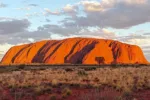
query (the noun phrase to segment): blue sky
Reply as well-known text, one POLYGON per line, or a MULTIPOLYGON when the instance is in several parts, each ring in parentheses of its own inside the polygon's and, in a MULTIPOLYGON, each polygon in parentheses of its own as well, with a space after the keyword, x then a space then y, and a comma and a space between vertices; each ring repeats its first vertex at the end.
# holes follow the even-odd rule
POLYGON ((150 62, 150 43, 149 45, 150 39, 150 13, 149 15, 150 7, 150 0, 0 0, 0 58, 1 59, 5 52, 12 46, 20 44, 33 42, 42 40, 47 39, 61 39, 71 37, 95 37, 100 38, 113 39, 121 41, 126 43, 139 45, 143 50, 146 57, 150 62))

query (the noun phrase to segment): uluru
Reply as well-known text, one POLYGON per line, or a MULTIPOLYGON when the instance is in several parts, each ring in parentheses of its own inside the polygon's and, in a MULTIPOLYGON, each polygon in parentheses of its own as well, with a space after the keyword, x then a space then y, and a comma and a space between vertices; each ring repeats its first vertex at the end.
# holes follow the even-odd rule
POLYGON ((98 58, 103 59, 103 64, 147 64, 148 62, 144 56, 144 55, 142 51, 139 46, 133 45, 128 44, 117 41, 104 39, 88 38, 67 38, 69 39, 59 40, 46 40, 38 42, 27 44, 11 47, 4 56, 1 62, 3 64, 22 64, 26 63, 30 64, 33 63, 38 63, 57 64, 98 64, 101 63, 97 60, 98 58))

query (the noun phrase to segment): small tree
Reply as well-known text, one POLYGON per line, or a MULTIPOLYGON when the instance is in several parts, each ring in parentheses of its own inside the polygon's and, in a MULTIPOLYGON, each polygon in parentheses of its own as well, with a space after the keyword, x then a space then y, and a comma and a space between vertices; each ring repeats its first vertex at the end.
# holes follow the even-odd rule
POLYGON ((105 58, 103 57, 96 57, 95 59, 98 63, 99 64, 104 64, 105 60, 105 58))

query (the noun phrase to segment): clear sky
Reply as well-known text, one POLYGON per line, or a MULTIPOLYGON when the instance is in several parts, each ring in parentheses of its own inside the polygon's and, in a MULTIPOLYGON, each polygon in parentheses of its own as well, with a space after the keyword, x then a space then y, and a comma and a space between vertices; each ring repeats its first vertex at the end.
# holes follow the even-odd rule
POLYGON ((113 39, 128 43, 133 44, 139 45, 142 49, 147 59, 150 61, 150 20, 150 0, 0 0, 0 60, 7 50, 12 46, 20 44, 33 42, 38 41, 45 39, 61 39, 71 37, 95 37, 100 38, 113 39))

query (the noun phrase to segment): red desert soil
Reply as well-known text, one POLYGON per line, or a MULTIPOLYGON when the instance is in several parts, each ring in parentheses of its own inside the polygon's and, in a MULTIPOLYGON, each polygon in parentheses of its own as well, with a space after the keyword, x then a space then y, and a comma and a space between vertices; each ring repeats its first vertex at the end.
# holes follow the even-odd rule
POLYGON ((136 64, 134 63, 142 64, 146 64, 148 63, 144 56, 142 51, 139 47, 135 45, 131 45, 112 40, 101 39, 87 38, 68 38, 70 39, 58 40, 47 40, 39 42, 17 46, 12 47, 5 55, 2 60, 2 64, 8 64, 12 63, 16 64, 27 63, 39 63, 58 64, 70 63, 73 64, 98 64, 98 62, 96 59, 97 57, 101 57, 105 59, 106 60, 102 63, 109 64, 115 63, 128 64, 136 64))
POLYGON ((110 88, 106 87, 102 89, 90 88, 78 88, 74 87, 70 88, 72 94, 64 96, 63 95, 61 88, 57 87, 53 88, 53 89, 51 93, 39 94, 37 94, 33 93, 33 92, 30 88, 20 89, 12 90, 14 89, 3 88, 6 90, 0 91, 0 100, 149 100, 150 96, 150 90, 143 90, 136 92, 135 92, 131 94, 122 94, 122 93, 117 91, 112 88, 110 88), (52 98, 54 95, 55 99, 52 98))

